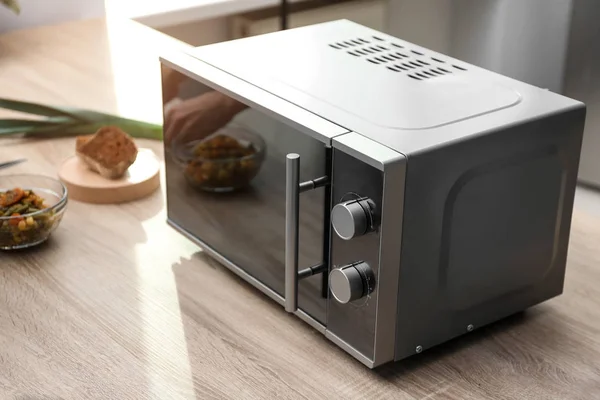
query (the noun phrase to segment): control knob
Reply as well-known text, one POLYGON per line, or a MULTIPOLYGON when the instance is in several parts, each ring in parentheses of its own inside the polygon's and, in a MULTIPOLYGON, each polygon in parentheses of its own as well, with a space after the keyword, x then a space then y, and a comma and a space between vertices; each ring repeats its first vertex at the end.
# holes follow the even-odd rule
POLYGON ((363 262, 352 264, 339 268, 333 269, 329 275, 329 283, 330 289, 335 299, 340 303, 345 304, 363 297, 371 293, 374 287, 374 275, 369 265, 363 262))
POLYGON ((339 237, 345 240, 349 240, 355 237, 361 236, 373 230, 374 228, 374 214, 375 205, 370 199, 365 198, 343 202, 334 206, 331 213, 332 226, 339 237))

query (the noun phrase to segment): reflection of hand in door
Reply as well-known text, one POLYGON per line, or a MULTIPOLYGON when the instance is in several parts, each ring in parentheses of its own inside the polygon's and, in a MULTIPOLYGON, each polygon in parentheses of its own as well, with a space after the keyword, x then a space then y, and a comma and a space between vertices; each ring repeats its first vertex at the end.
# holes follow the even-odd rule
POLYGON ((165 112, 164 130, 165 142, 170 144, 176 136, 180 140, 188 141, 193 140, 202 139, 221 128, 231 121, 236 115, 247 107, 247 106, 217 91, 210 91, 199 96, 181 101, 172 103, 165 112))

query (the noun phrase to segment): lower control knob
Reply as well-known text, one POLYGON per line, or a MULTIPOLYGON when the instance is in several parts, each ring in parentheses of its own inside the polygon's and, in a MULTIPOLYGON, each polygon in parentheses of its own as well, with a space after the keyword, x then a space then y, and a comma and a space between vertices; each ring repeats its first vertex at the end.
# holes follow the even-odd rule
POLYGON ((374 276, 372 271, 368 264, 362 262, 338 268, 332 270, 329 275, 329 284, 332 294, 337 301, 343 304, 359 299, 369 294, 373 290, 374 282, 374 276))

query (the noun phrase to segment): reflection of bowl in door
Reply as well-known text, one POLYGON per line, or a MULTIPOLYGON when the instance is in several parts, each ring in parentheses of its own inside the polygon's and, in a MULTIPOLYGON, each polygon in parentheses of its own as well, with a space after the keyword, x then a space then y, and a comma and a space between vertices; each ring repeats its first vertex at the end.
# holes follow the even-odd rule
POLYGON ((179 161, 182 165, 185 177, 192 186, 205 190, 216 192, 224 192, 242 188, 250 184, 258 173, 264 160, 265 152, 265 141, 257 134, 242 127, 228 127, 220 130, 205 139, 183 142, 175 145, 175 152, 179 161))

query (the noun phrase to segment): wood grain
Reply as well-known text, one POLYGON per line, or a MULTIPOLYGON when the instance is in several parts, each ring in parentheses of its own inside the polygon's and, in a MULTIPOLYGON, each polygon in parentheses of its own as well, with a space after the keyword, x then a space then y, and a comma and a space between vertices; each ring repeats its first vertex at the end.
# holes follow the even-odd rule
MULTIPOLYGON (((600 391, 600 218, 580 209, 575 210, 564 294, 535 308, 404 361, 371 372, 314 330, 209 258, 165 224, 165 192, 160 191, 145 199, 124 205, 92 205, 71 201, 61 225, 47 244, 30 251, 0 254, 0 399, 34 398, 57 399, 510 399, 599 399, 600 391)), ((0 95, 97 108, 104 111, 137 110, 127 100, 137 97, 160 108, 160 99, 135 94, 140 82, 132 78, 130 92, 114 80, 123 71, 114 71, 111 56, 143 75, 156 77, 152 60, 161 46, 169 46, 169 40, 135 24, 127 25, 116 49, 109 44, 110 28, 102 21, 90 21, 14 33, 0 38, 0 95)), ((0 173, 29 172, 55 175, 62 161, 72 155, 73 139, 41 140, 2 139, 0 147, 0 160, 26 157, 31 161, 0 173)), ((162 157, 161 143, 140 140, 141 146, 150 148, 162 157)), ((140 116, 154 107, 137 109, 140 116)), ((143 81, 151 93, 152 81, 143 81)))

